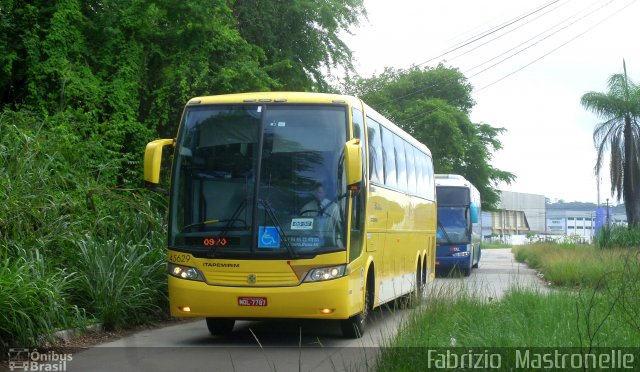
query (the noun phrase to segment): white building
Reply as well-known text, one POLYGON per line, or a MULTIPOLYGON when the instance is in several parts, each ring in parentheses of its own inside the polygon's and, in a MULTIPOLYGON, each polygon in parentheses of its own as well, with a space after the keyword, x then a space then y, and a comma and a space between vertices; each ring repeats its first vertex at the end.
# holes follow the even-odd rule
MULTIPOLYGON (((546 231, 547 235, 574 237, 584 242, 592 242, 596 231, 596 211, 554 210, 548 210, 547 217, 546 231)), ((610 213, 608 223, 611 225, 627 225, 626 215, 622 214, 616 214, 610 213)), ((607 223, 605 216, 602 222, 603 224, 607 223)))

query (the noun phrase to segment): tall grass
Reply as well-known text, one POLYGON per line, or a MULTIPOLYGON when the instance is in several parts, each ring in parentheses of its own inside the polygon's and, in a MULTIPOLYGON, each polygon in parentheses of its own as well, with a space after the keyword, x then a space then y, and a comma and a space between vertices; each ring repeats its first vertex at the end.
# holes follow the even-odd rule
POLYGON ((625 226, 603 226, 603 228, 599 231, 595 241, 597 247, 602 249, 623 248, 640 248, 640 228, 629 228, 625 226))
POLYGON ((640 325, 636 308, 640 289, 637 285, 622 297, 617 290, 603 293, 591 289, 584 291, 554 291, 545 293, 521 289, 515 289, 507 293, 502 299, 489 301, 457 291, 446 298, 431 298, 426 301, 427 305, 414 316, 382 351, 377 361, 376 370, 413 371, 435 369, 434 365, 430 363, 429 351, 468 354, 472 349, 474 353, 500 353, 504 358, 502 367, 513 367, 513 348, 574 348, 583 352, 601 347, 637 347, 640 343, 640 325))
POLYGON ((471 349, 475 353, 500 353, 509 368, 513 357, 513 348, 574 348, 580 352, 587 352, 599 347, 612 348, 637 347, 640 343, 640 256, 637 249, 602 250, 592 246, 568 244, 536 243, 514 248, 517 259, 532 264, 544 273, 544 277, 563 287, 549 292, 532 291, 517 286, 498 300, 481 296, 481 291, 470 292, 464 288, 432 286, 425 303, 382 352, 377 362, 377 370, 426 370, 436 368, 430 361, 429 350, 437 352, 449 351, 458 355, 467 354, 471 349))
POLYGON ((156 319, 162 316, 166 297, 164 293, 166 270, 166 262, 164 246, 155 247, 148 242, 141 244, 120 238, 99 242, 87 237, 79 242, 78 271, 79 276, 77 288, 80 296, 80 301, 87 310, 101 320, 106 329, 113 329, 144 322, 150 319, 156 319))
POLYGON ((44 119, 30 113, 6 111, 0 114, 0 200, 0 279, 0 334, 5 344, 12 345, 38 341, 37 334, 45 336, 53 330, 84 322, 85 318, 78 315, 86 311, 88 319, 95 318, 109 327, 123 327, 161 316, 164 311, 166 276, 164 272, 164 259, 166 243, 166 227, 163 222, 166 206, 163 198, 122 182, 126 178, 136 179, 142 168, 141 161, 132 161, 131 155, 120 154, 93 122, 91 115, 62 114, 44 119), (52 311, 48 306, 54 302, 61 307, 59 312, 52 311), (45 295, 38 292, 50 294, 46 301, 40 301, 40 307, 35 306, 45 295), (126 172, 119 168, 124 164, 132 169, 126 172))
POLYGON ((0 342, 0 350, 5 342, 11 341, 14 346, 31 346, 36 345, 41 341, 41 337, 49 335, 59 327, 72 326, 85 321, 84 313, 75 306, 71 305, 67 298, 74 284, 75 279, 73 274, 64 269, 48 270, 43 256, 37 250, 28 252, 23 249, 18 249, 18 255, 0 260, 0 315, 0 342))
POLYGON ((640 249, 617 249, 601 250, 592 245, 545 243, 535 243, 512 248, 516 261, 525 262, 531 267, 541 272, 545 280, 555 285, 572 287, 581 286, 591 287, 602 284, 605 279, 611 274, 623 271, 628 262, 639 262, 640 249))

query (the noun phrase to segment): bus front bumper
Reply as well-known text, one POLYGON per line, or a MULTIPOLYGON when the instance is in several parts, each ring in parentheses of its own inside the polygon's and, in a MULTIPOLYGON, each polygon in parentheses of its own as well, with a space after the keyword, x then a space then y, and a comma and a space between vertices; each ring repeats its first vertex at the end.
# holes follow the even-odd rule
POLYGON ((460 268, 458 269, 466 268, 470 267, 470 256, 464 256, 460 257, 436 257, 436 269, 451 269, 455 267, 460 268))
POLYGON ((219 317, 239 319, 280 318, 328 319, 346 319, 351 315, 349 305, 356 293, 349 293, 347 277, 327 281, 307 283, 292 287, 231 287, 210 285, 204 282, 179 279, 169 275, 168 281, 170 312, 173 317, 219 317))

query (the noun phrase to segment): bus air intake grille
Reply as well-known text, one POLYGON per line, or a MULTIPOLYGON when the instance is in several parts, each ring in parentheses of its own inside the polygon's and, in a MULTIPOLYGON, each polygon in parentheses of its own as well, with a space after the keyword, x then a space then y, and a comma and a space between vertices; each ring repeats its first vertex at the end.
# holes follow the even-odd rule
POLYGON ((299 280, 292 272, 286 273, 265 273, 243 272, 204 272, 205 276, 208 283, 214 285, 250 286, 289 286, 298 284, 299 280))

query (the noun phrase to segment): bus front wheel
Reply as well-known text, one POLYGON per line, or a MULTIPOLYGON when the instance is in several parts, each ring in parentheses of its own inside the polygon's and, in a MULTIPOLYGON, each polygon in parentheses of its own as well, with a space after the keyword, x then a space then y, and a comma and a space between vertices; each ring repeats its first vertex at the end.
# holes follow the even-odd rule
POLYGON ((215 336, 221 335, 222 336, 226 336, 231 334, 235 323, 234 319, 219 318, 215 318, 207 317, 206 320, 207 327, 210 333, 215 336))
POLYGON ((372 295, 370 292, 370 285, 365 290, 364 306, 363 311, 344 320, 341 320, 341 326, 342 332, 344 337, 352 339, 360 338, 364 334, 366 325, 371 307, 372 299, 372 295))

